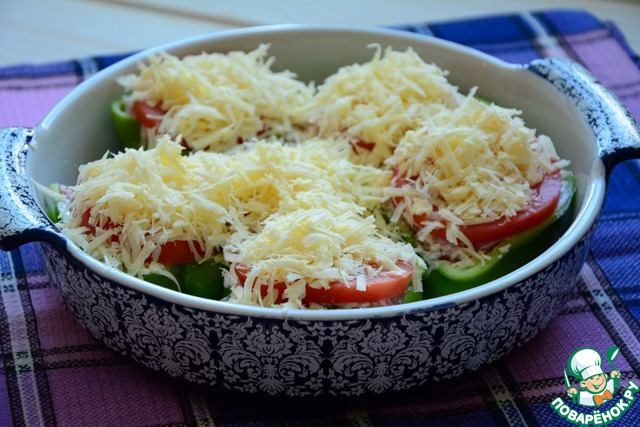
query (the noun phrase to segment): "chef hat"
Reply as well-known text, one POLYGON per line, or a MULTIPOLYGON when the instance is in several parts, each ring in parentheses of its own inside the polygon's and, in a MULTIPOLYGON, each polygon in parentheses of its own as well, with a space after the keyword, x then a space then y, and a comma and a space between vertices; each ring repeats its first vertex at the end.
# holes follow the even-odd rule
POLYGON ((601 366, 602 360, 600 354, 596 351, 590 348, 582 348, 573 353, 569 360, 569 368, 574 377, 584 380, 598 374, 603 374, 601 366))

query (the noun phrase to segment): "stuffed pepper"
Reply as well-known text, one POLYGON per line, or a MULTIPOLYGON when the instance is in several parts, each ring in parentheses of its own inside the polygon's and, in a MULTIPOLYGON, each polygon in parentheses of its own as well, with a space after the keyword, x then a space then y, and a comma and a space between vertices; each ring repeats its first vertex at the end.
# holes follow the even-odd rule
POLYGON ((346 150, 332 141, 312 140, 297 144, 261 141, 247 143, 232 153, 197 152, 184 157, 180 144, 166 136, 160 138, 155 148, 124 151, 81 166, 77 184, 64 190, 66 205, 61 211, 58 225, 69 238, 89 254, 116 268, 159 285, 190 294, 242 304, 299 308, 381 305, 400 302, 407 290, 420 291, 422 271, 426 266, 410 245, 383 237, 369 212, 382 202, 384 189, 390 184, 391 174, 381 169, 350 163, 346 150))
POLYGON ((111 112, 114 129, 122 148, 154 147, 157 136, 165 134, 179 140, 186 150, 226 151, 239 143, 256 137, 283 136, 294 138, 302 123, 299 109, 309 101, 313 92, 312 87, 296 79, 294 74, 288 71, 272 71, 274 59, 267 57, 268 45, 262 45, 250 52, 204 53, 179 58, 164 52, 156 53, 139 65, 139 72, 120 77, 118 81, 125 93, 113 101, 111 112))
POLYGON ((560 220, 568 212, 575 189, 575 182, 571 173, 565 169, 569 163, 559 158, 550 139, 525 125, 518 111, 483 102, 474 97, 475 89, 457 107, 441 111, 423 122, 420 128, 406 133, 391 157, 384 162, 394 172, 393 187, 394 220, 402 219, 409 225, 432 267, 424 285, 425 297, 432 297, 452 293, 485 283, 522 265, 540 252, 535 246, 548 247, 549 241, 539 246, 543 232, 560 220))

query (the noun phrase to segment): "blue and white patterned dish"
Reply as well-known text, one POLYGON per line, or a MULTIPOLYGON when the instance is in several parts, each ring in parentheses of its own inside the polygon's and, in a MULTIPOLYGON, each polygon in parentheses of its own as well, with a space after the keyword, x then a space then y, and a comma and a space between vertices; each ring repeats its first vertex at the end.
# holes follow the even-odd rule
POLYGON ((389 30, 350 27, 280 26, 228 31, 158 47, 178 55, 207 51, 251 50, 261 43, 271 43, 271 51, 281 67, 295 71, 300 77, 318 82, 341 66, 368 60, 373 52, 366 47, 373 42, 400 49, 410 46, 426 60, 450 71, 449 79, 464 92, 477 85, 480 94, 508 107, 521 109, 528 124, 553 138, 560 156, 569 159, 579 184, 574 223, 558 242, 534 261, 502 278, 470 290, 430 300, 389 307, 312 311, 249 307, 207 300, 160 288, 110 268, 85 254, 59 233, 43 213, 31 181, 74 183, 79 165, 98 158, 117 145, 109 124, 109 104, 121 91, 114 78, 132 70, 150 51, 129 57, 84 82, 55 107, 35 129, 11 128, 0 131, 0 199, 0 244, 5 251, 31 241, 40 241, 54 285, 71 313, 90 333, 112 350, 154 370, 200 385, 214 385, 249 393, 292 396, 362 396, 410 389, 426 383, 452 378, 498 360, 514 348, 532 339, 558 313, 572 292, 580 270, 586 258, 592 233, 604 200, 607 176, 613 167, 625 158, 640 157, 640 131, 622 105, 585 70, 567 60, 542 60, 523 66, 512 66, 467 48, 435 39, 389 30))

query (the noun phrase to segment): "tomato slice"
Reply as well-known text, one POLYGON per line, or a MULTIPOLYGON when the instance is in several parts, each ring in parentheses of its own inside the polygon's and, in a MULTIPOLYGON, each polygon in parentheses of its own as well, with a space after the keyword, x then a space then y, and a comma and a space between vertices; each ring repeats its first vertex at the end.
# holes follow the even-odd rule
MULTIPOLYGON (((90 223, 91 212, 90 208, 83 213, 81 220, 81 225, 87 228, 89 234, 95 235, 96 231, 96 226, 90 223)), ((115 227, 109 218, 106 223, 102 227, 103 229, 108 230, 115 227)), ((117 235, 115 235, 110 238, 110 242, 116 242, 119 240, 117 235)))
MULTIPOLYGON (((541 182, 531 188, 534 192, 527 208, 518 212, 511 218, 503 217, 488 223, 468 225, 459 227, 460 230, 476 247, 506 239, 538 226, 553 214, 558 204, 562 185, 562 178, 560 170, 550 174, 546 174, 541 182)), ((440 228, 432 231, 431 235, 436 238, 446 240, 446 229, 440 228)), ((426 215, 414 215, 413 220, 414 226, 419 228, 423 222, 427 219, 426 215)), ((399 186, 404 185, 407 181, 400 178, 395 183, 399 186)))
POLYGON ((375 142, 370 142, 359 140, 355 141, 350 142, 350 145, 351 143, 353 149, 356 153, 362 150, 369 151, 367 152, 372 152, 375 148, 375 142))
MULTIPOLYGON (((401 296, 406 290, 411 280, 414 269, 410 264, 401 262, 397 264, 403 271, 399 274, 393 274, 387 271, 383 271, 375 277, 367 278, 365 291, 357 290, 355 278, 347 284, 340 282, 331 283, 329 288, 315 288, 307 285, 305 295, 302 301, 305 305, 312 303, 324 304, 323 305, 356 303, 368 303, 381 301, 401 296)), ((241 285, 245 283, 249 270, 245 265, 237 264, 234 269, 241 285)), ((287 300, 283 296, 287 285, 283 282, 276 282, 273 287, 279 292, 277 303, 281 303, 287 300)), ((267 285, 260 289, 263 297, 267 295, 267 285)))
POLYGON ((166 266, 189 263, 196 260, 196 255, 203 256, 205 251, 201 247, 198 242, 193 242, 193 245, 196 252, 194 253, 191 248, 190 242, 186 240, 175 240, 164 243, 160 247, 160 251, 157 262, 166 266))
MULTIPOLYGON (((189 263, 196 260, 197 255, 204 256, 204 250, 198 242, 193 242, 193 246, 196 252, 194 253, 188 240, 173 240, 165 243, 160 246, 160 251, 157 262, 166 266, 189 263)), ((91 211, 90 209, 83 213, 81 220, 84 227, 88 228, 88 233, 94 235, 96 231, 96 227, 89 222, 91 211)), ((112 222, 108 220, 103 228, 107 230, 114 227, 112 222)), ((110 242, 119 242, 119 235, 114 235, 110 238, 110 242)), ((151 262, 151 259, 146 260, 151 262)))
POLYGON ((141 125, 147 128, 153 128, 158 126, 162 120, 162 116, 166 113, 159 105, 149 105, 146 101, 142 100, 135 100, 132 107, 133 113, 138 121, 141 125))

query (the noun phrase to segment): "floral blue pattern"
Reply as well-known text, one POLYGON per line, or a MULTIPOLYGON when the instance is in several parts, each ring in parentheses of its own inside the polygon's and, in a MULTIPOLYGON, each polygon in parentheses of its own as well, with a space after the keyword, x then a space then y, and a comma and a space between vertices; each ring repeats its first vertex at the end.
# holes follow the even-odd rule
POLYGON ((0 168, 0 247, 4 250, 9 250, 36 238, 40 239, 55 236, 46 226, 50 223, 42 212, 31 194, 27 176, 25 172, 27 149, 33 132, 29 129, 14 127, 15 128, 0 129, 0 140, 2 144, 0 168))
POLYGON ((558 58, 545 58, 528 63, 525 68, 547 80, 561 93, 569 97, 588 123, 596 139, 600 157, 604 163, 607 173, 611 172, 615 166, 622 161, 640 157, 640 129, 629 111, 612 93, 588 71, 574 61, 558 58))
POLYGON ((205 311, 172 303, 135 291, 81 267, 75 259, 50 244, 42 245, 56 286, 67 307, 81 325, 113 351, 132 358, 148 368, 195 384, 220 386, 243 392, 269 395, 304 396, 312 395, 363 396, 410 389, 428 382, 452 378, 494 362, 516 347, 530 340, 558 313, 573 290, 576 278, 587 254, 591 232, 564 256, 536 274, 502 291, 472 302, 436 309, 401 312, 395 316, 337 321, 313 321, 296 319, 295 314, 285 319, 252 317, 205 311))

